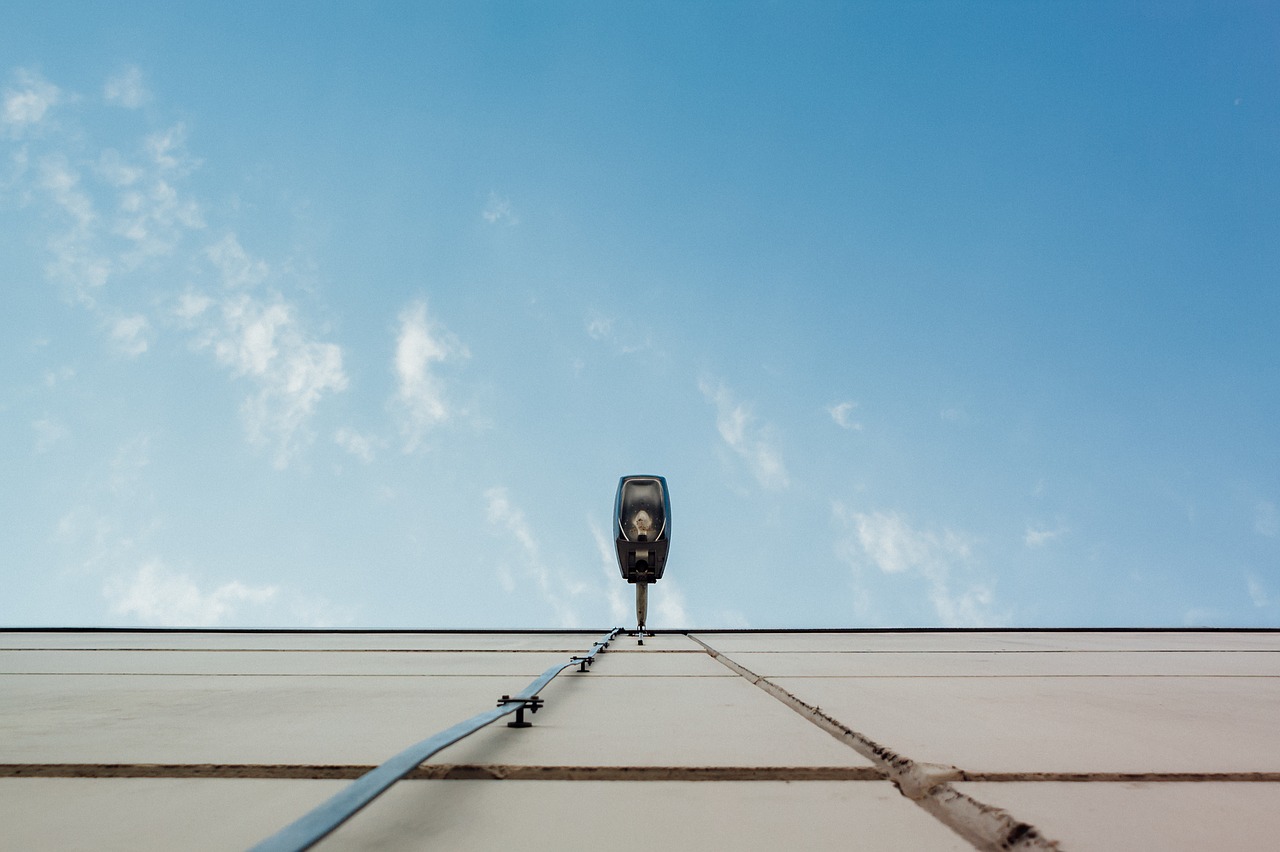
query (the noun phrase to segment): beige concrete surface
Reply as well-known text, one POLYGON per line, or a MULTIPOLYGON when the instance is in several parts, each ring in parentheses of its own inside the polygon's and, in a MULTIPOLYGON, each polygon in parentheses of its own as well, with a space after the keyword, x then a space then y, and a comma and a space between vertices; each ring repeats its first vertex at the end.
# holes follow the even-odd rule
MULTIPOLYGON (((972 847, 905 799, 888 782, 759 782, 407 781, 396 786, 315 848, 329 852, 344 850, 591 850, 806 850, 968 850, 972 847)), ((240 850, 270 834, 341 788, 341 782, 213 779, 0 779, 0 850, 133 850, 139 847, 188 850, 240 850)))
MULTIPOLYGON (((604 631, 588 634, 0 633, 0 765, 0 849, 240 849, 270 834, 344 786, 342 781, 266 780, 295 766, 373 765, 515 693, 549 666, 588 648, 604 631), (113 778, 107 763, 168 777, 113 778), (70 772, 101 777, 4 777, 21 771, 70 772), (192 778, 205 771, 245 777, 192 778), (130 764, 177 764, 146 770, 130 764)), ((953 765, 974 773, 1015 773, 1018 778, 958 783, 957 789, 1029 823, 1070 850, 1272 848, 1280 817, 1280 633, 1028 633, 986 631, 969 633, 702 634, 726 656, 910 761, 953 765), (1036 779, 1049 773, 1188 773, 1195 782, 1036 779), (1269 773, 1265 781, 1242 783, 1212 778, 1213 773, 1269 773)), ((812 724, 805 715, 715 660, 689 637, 664 634, 645 640, 621 636, 587 675, 567 671, 542 691, 546 704, 526 730, 493 725, 436 756, 433 763, 533 767, 524 780, 412 781, 399 784, 321 846, 325 849, 723 849, 971 849, 944 824, 977 819, 1009 827, 988 811, 939 796, 925 811, 884 780, 777 781, 803 772, 750 773, 745 781, 706 768, 871 768, 873 762, 812 724), (674 767, 683 780, 635 780, 625 767, 674 767), (555 767, 619 767, 621 771, 586 776, 555 767)), ((925 770, 904 761, 892 768, 909 781, 925 770)))
POLYGON ((956 788, 976 798, 1017 814, 1061 842, 1064 849, 1100 852, 1160 849, 1164 852, 1205 852, 1209 850, 1266 850, 1280 848, 1280 783, 1186 782, 1132 783, 1091 782, 1087 783, 1037 782, 1033 783, 959 783, 956 788))
POLYGON ((1095 772, 1243 772, 1280 771, 1280 678, 1201 677, 941 678, 780 678, 770 680, 882 745, 921 761, 954 765, 970 771, 1095 772))
MULTIPOLYGON (((180 632, 80 632, 0 631, 0 649, 161 649, 184 650, 306 650, 310 649, 399 650, 557 651, 572 654, 586 651, 608 631, 601 630, 579 633, 356 633, 180 632)), ((693 650, 700 647, 683 636, 673 636, 667 647, 693 650)))
POLYGON ((1280 650, 1274 651, 1130 651, 1110 653, 1088 652, 969 652, 955 653, 917 652, 776 653, 736 652, 727 656, 753 672, 764 677, 1054 677, 1099 676, 1121 677, 1188 676, 1213 677, 1238 676, 1280 677, 1280 650))
POLYGON ((986 651, 1093 651, 1106 652, 1152 650, 1280 650, 1280 632, 1164 631, 1143 632, 989 631, 932 631, 918 633, 906 632, 864 633, 842 632, 820 633, 696 633, 690 634, 713 648, 728 653, 752 651, 771 652, 835 653, 853 651, 923 651, 946 652, 986 651))
MULTIPOLYGON (((0 674, 89 674, 120 675, 155 674, 188 675, 286 676, 309 675, 357 676, 380 675, 458 675, 508 677, 521 686, 552 666, 567 661, 573 654, 556 651, 499 652, 405 650, 399 651, 355 651, 307 650, 303 651, 45 650, 0 650, 0 674)), ((704 652, 627 654, 608 651, 598 656, 591 673, 603 676, 735 676, 704 652)))
POLYGON ((552 665, 567 661, 569 654, 551 651, 515 653, 404 651, 335 652, 331 651, 240 651, 102 650, 96 651, 0 650, 0 675, 19 674, 177 675, 280 676, 320 675, 353 677, 375 675, 424 676, 462 675, 503 677, 530 680, 552 665))
MULTIPOLYGON (((529 679, 455 676, 445 677, 278 677, 10 675, 0 678, 0 763, 171 763, 376 764, 412 744, 492 706, 501 694, 518 692, 529 679)), ((591 674, 566 672, 541 693, 547 703, 528 730, 511 730, 498 723, 445 752, 448 762, 536 765, 867 765, 866 761, 738 677, 603 677, 609 660, 602 659, 591 674)))

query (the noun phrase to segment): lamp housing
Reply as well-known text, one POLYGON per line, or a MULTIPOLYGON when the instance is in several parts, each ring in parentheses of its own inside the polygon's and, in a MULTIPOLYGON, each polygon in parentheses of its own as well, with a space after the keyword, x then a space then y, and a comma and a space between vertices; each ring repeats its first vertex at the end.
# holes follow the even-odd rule
POLYGON ((670 539, 671 515, 669 491, 664 477, 649 475, 631 475, 620 478, 615 501, 615 540, 618 562, 622 577, 630 583, 653 583, 662 577, 665 569, 670 539))

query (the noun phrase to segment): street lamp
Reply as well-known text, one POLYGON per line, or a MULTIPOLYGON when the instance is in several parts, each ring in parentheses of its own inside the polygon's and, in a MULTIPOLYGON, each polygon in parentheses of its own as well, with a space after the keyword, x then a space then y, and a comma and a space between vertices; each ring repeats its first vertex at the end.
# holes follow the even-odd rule
POLYGON ((660 476, 634 475, 620 478, 615 501, 615 542, 619 567, 623 578, 636 586, 636 606, 639 634, 643 642, 647 611, 647 586, 662 577, 665 569, 669 544, 671 517, 669 493, 665 478, 660 476))

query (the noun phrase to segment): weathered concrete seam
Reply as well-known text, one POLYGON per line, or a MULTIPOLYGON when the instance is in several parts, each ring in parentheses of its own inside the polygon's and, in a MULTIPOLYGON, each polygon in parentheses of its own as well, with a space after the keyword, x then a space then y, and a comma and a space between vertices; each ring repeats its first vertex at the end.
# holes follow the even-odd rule
MULTIPOLYGON (((425 764, 404 777, 414 780, 699 781, 884 781, 886 776, 876 767, 680 766, 567 766, 464 764, 425 764)), ((222 764, 0 764, 0 778, 117 778, 342 780, 358 778, 374 767, 366 765, 222 764)))
MULTIPOLYGON (((873 781, 889 780, 887 774, 878 767, 696 766, 565 766, 477 764, 426 764, 407 777, 421 779, 568 780, 629 780, 802 781, 806 780, 873 781)), ((0 763, 0 778, 243 778, 316 780, 357 778, 374 767, 370 765, 258 764, 162 764, 140 763, 107 764, 49 763, 0 763)), ((1150 773, 1094 772, 971 772, 961 770, 954 780, 993 783, 1083 782, 1114 783, 1280 783, 1280 772, 1174 772, 1150 773)))
POLYGON ((953 788, 949 782, 963 779, 963 772, 955 767, 917 762, 874 741, 739 664, 694 636, 688 637, 703 646, 711 656, 843 743, 873 762, 904 795, 977 848, 986 852, 1006 850, 1059 850, 1059 844, 1045 837, 1033 826, 1017 819, 1004 810, 983 803, 953 788))

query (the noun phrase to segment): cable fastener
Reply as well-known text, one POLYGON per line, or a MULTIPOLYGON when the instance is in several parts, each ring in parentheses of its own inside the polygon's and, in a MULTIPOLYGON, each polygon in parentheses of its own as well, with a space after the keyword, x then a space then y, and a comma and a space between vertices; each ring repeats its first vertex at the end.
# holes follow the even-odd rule
POLYGON ((546 702, 536 695, 529 698, 513 697, 504 694, 497 702, 497 706, 503 706, 513 703, 519 703, 515 720, 507 723, 508 727, 518 728, 532 727, 532 723, 525 719, 524 712, 527 708, 531 713, 536 713, 546 702))

